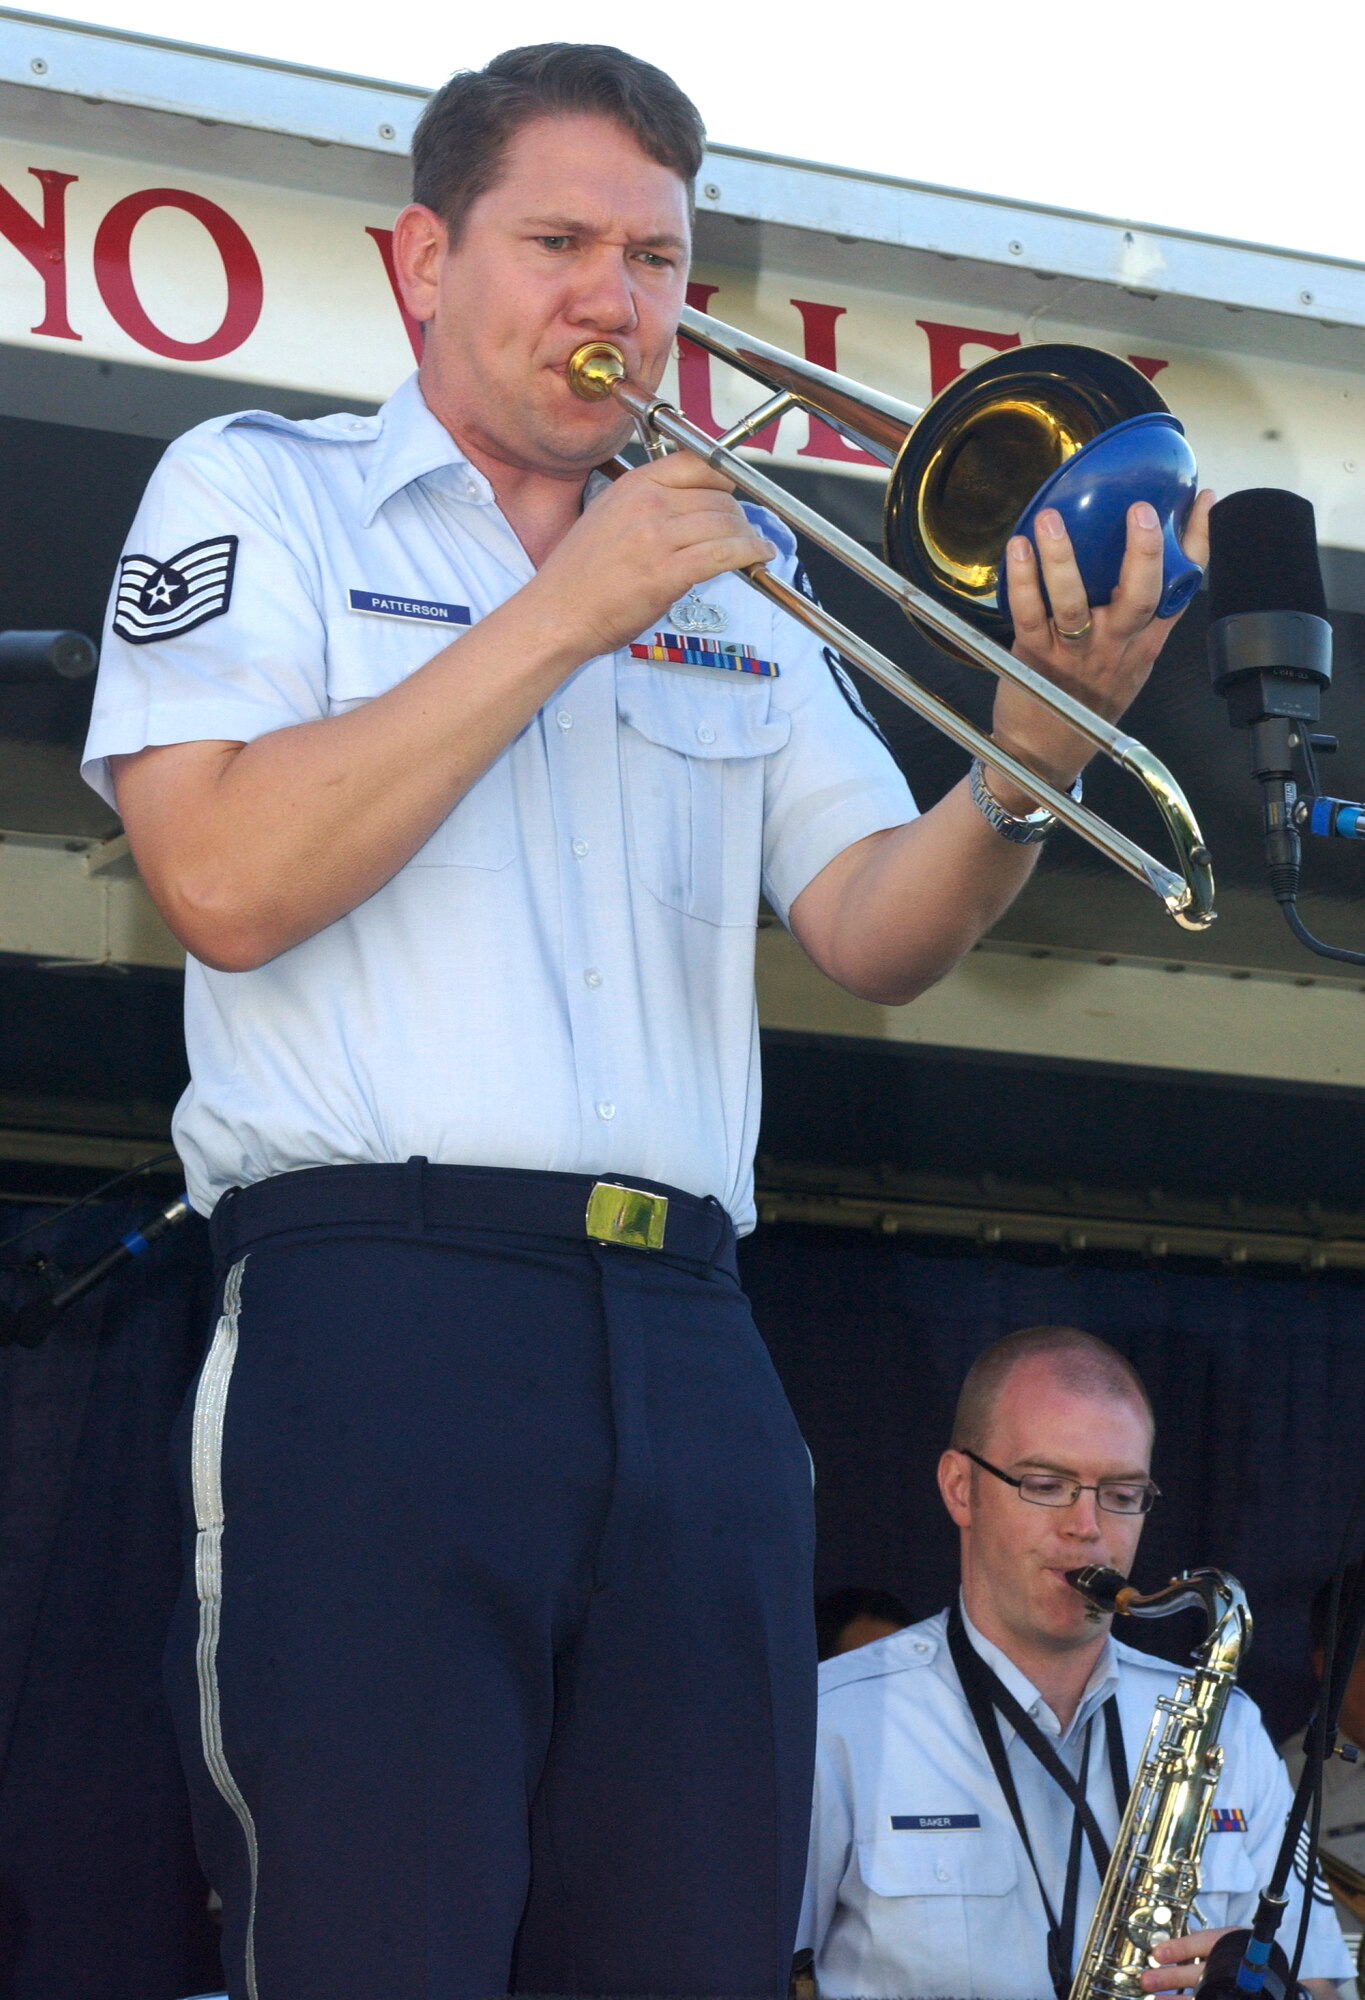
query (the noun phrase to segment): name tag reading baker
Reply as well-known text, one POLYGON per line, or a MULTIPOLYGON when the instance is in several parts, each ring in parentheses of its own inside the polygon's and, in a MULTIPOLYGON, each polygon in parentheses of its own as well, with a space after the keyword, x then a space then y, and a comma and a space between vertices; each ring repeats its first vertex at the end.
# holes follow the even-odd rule
POLYGON ((370 615, 423 623, 467 627, 472 621, 470 608, 464 605, 419 599, 352 588, 348 592, 350 610, 370 615))

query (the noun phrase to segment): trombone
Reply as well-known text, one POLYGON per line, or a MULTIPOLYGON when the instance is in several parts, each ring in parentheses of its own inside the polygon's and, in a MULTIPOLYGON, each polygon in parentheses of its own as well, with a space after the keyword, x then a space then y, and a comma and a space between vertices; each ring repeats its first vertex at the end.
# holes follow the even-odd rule
POLYGON ((1180 926, 1199 931, 1214 920, 1211 860, 1188 802, 1174 777, 1145 746, 1071 697, 977 627, 994 589, 994 564, 980 548, 963 548, 965 513, 981 510, 980 467, 992 467, 992 426, 1007 446, 1001 455, 1027 467, 1024 491, 990 495, 987 511, 1003 523, 995 553, 1038 485, 1086 440, 1139 411, 1166 407, 1138 371, 1110 356, 1080 347, 1028 348, 996 357, 955 384, 928 412, 931 432, 947 415, 947 430, 930 436, 916 408, 749 336, 691 308, 683 309, 679 332, 774 392, 716 441, 626 370, 621 352, 608 341, 586 342, 568 360, 569 386, 586 401, 613 398, 631 415, 649 448, 665 443, 691 451, 732 481, 735 487, 894 601, 949 650, 1009 680, 1039 701, 1143 785, 1163 820, 1176 857, 1176 871, 1001 748, 889 658, 761 565, 742 572, 745 581, 965 750, 1005 775, 1084 840, 1156 894, 1180 926), (893 469, 886 506, 886 541, 901 566, 894 568, 738 456, 738 448, 790 410, 821 418, 893 469), (966 502, 954 491, 953 472, 966 462, 966 502), (909 567, 928 573, 924 584, 901 572, 909 567), (957 604, 976 610, 975 624, 957 604))

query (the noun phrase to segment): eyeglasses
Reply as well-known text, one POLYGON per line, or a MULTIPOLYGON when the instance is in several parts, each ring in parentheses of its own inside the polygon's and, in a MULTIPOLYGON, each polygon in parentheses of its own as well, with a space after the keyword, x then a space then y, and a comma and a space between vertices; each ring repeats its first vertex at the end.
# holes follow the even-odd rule
POLYGON ((1037 1506, 1060 1509, 1073 1505, 1084 1490, 1094 1492, 1099 1509, 1121 1516, 1141 1516, 1147 1514, 1161 1493, 1155 1482, 1111 1478, 1088 1485, 1061 1474, 1029 1471, 1018 1477, 1010 1475, 969 1449, 962 1454, 979 1467, 1015 1489, 1023 1500, 1037 1506))

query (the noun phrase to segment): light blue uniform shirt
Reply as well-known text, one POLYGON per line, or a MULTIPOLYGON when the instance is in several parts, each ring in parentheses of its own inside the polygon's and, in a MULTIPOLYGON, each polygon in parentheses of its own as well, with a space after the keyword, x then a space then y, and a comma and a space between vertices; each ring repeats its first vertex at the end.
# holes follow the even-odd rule
MULTIPOLYGON (((814 1950, 819 1995, 915 2000, 1053 2000, 1046 1955, 1047 1920, 1034 1876, 953 1668, 943 1613, 821 1666, 816 1782, 809 1864, 799 1943, 814 1950)), ((1283 1769, 1250 1698, 1234 1689, 1219 1738, 1226 1756, 1202 1856, 1197 1928, 1248 1924, 1273 1866, 1292 1796, 1283 1769)), ((1109 1638, 1067 1730, 1021 1671, 966 1621, 971 1642, 1079 1776, 1085 1725, 1093 1717, 1085 1791, 1100 1827, 1111 1847, 1119 1824, 1100 1711, 1111 1692, 1117 1697, 1130 1778, 1138 1768, 1157 1697, 1174 1689, 1176 1669, 1109 1638)), ((998 1720, 1020 1804, 1054 1912, 1060 1915, 1074 1809, 1003 1716, 998 1720)), ((1347 1980, 1353 1969, 1323 1884, 1317 1884, 1302 1976, 1347 1980)), ((1100 1886, 1093 1859, 1084 1840, 1074 1955, 1080 1957, 1100 1886)), ((1280 1939, 1293 1948, 1304 1885, 1293 1875, 1280 1939)))
MULTIPOLYGON (((811 636, 732 576, 699 592, 726 616, 723 638, 780 667, 778 678, 605 655, 575 671, 395 878, 344 918, 259 969, 228 975, 188 961, 185 1029, 192 1077, 173 1126, 195 1207, 206 1213, 226 1188, 306 1166, 426 1157, 434 1161, 647 1178, 720 1199, 741 1232, 753 1226, 752 1169, 760 1102, 753 957, 760 886, 781 918, 813 876, 850 844, 915 815, 907 784, 811 636)), ((111 802, 108 756, 187 740, 239 740, 352 709, 393 687, 530 580, 533 568, 484 480, 429 411, 413 376, 375 416, 296 422, 257 412, 205 423, 172 446, 152 479, 131 532, 106 631, 84 769, 111 802)), ((764 516, 785 578, 796 569, 791 534, 764 516)))

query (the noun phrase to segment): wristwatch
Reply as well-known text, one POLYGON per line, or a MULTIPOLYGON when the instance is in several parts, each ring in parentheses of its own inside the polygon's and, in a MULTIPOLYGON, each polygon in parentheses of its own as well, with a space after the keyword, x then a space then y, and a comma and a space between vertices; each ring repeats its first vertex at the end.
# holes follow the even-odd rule
MULTIPOLYGON (((1035 844, 1046 839, 1058 823, 1056 814, 1041 807, 1022 817, 1010 814, 991 793, 987 785, 982 760, 978 757, 973 759, 968 776, 969 793, 973 803, 993 830, 1007 841, 1017 845, 1035 844)), ((1069 796, 1078 804, 1082 798, 1082 780, 1079 776, 1069 791, 1069 796)))

